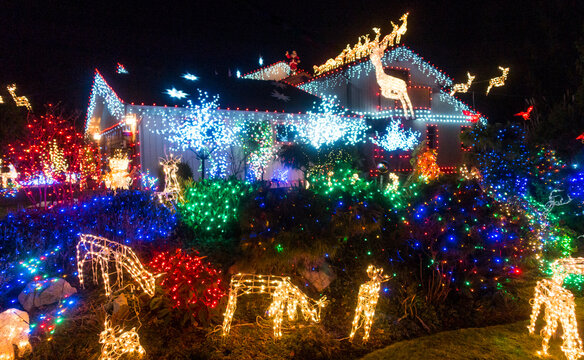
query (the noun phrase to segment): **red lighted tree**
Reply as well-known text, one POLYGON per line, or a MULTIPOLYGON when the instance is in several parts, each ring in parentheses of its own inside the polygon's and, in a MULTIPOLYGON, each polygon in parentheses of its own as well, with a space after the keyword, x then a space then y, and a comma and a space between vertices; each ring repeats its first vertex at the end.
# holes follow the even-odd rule
POLYGON ((19 174, 18 181, 25 190, 27 195, 36 203, 46 206, 48 202, 62 202, 70 200, 74 197, 76 192, 88 186, 92 179, 97 179, 99 169, 97 151, 91 143, 85 140, 84 136, 76 131, 73 124, 75 116, 65 115, 61 107, 48 105, 44 116, 30 115, 22 139, 8 146, 8 162, 12 163, 19 174))

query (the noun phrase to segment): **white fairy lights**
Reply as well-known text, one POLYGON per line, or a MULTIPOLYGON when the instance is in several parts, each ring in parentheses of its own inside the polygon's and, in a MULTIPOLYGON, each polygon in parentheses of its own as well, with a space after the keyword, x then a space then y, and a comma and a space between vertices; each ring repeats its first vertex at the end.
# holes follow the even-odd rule
POLYGON ((125 354, 133 354, 139 356, 145 355, 145 350, 141 345, 139 336, 136 331, 136 328, 126 331, 118 327, 113 327, 107 316, 104 323, 104 329, 99 336, 99 343, 103 344, 99 360, 118 360, 125 354))
POLYGON ((80 239, 77 245, 77 257, 78 277, 81 285, 84 286, 84 279, 83 264, 88 261, 91 262, 93 273, 93 281, 97 284, 98 274, 98 265, 101 273, 104 284, 106 296, 110 296, 112 286, 123 287, 123 270, 125 269, 130 275, 133 280, 137 282, 144 292, 150 296, 154 296, 155 286, 155 276, 146 270, 134 252, 130 247, 123 245, 105 238, 86 234, 81 234, 80 239), (115 267, 116 281, 114 284, 110 284, 110 275, 109 268, 110 262, 114 262, 115 267))
POLYGON ((510 69, 508 68, 504 68, 499 66, 499 68, 502 72, 502 75, 498 77, 492 78, 489 81, 489 85, 486 91, 486 95, 488 95, 492 87, 500 87, 505 85, 505 81, 507 78, 510 69))
POLYGON ((183 73, 182 77, 187 80, 194 81, 198 80, 198 77, 188 72, 184 74, 183 73))
POLYGON ((110 172, 105 175, 104 180, 105 186, 109 189, 117 190, 118 189, 128 189, 132 182, 132 179, 128 171, 130 160, 127 156, 120 151, 117 151, 109 160, 110 172))
POLYGON ((177 90, 177 89, 173 87, 172 89, 167 89, 165 93, 171 97, 173 98, 180 99, 186 98, 188 95, 188 94, 181 90, 177 90))
POLYGON ((123 102, 107 83, 101 74, 96 69, 89 104, 87 112, 86 133, 92 133, 99 129, 99 122, 100 118, 93 113, 98 103, 98 99, 102 99, 102 100, 110 114, 120 122, 124 116, 125 106, 123 102))
POLYGON ((180 184, 177 177, 178 165, 181 159, 171 156, 161 160, 160 164, 163 168, 163 170, 165 177, 165 187, 163 191, 157 194, 160 201, 163 203, 175 201, 179 199, 181 193, 180 184))
POLYGON ((471 75, 468 71, 467 73, 467 77, 468 77, 467 83, 460 83, 453 85, 450 94, 452 97, 456 92, 463 93, 467 93, 472 83, 476 76, 471 75))
POLYGON ((27 97, 25 96, 17 96, 16 93, 16 86, 17 85, 13 84, 6 87, 8 91, 12 97, 17 107, 26 107, 28 111, 32 111, 32 107, 27 97))
POLYGON ((230 284, 230 289, 228 302, 224 317, 222 331, 223 337, 229 334, 234 313, 236 308, 238 296, 252 294, 267 294, 272 296, 272 302, 268 310, 269 316, 273 318, 273 329, 275 338, 280 338, 282 335, 281 327, 284 319, 284 311, 288 315, 288 319, 292 321, 296 319, 298 307, 299 307, 305 321, 319 322, 321 309, 325 307, 327 302, 325 296, 316 301, 308 297, 296 286, 291 283, 289 277, 266 275, 238 274, 232 277, 230 284))
POLYGON ((385 150, 389 152, 397 150, 411 150, 418 144, 421 134, 416 131, 412 131, 411 129, 405 130, 401 128, 401 122, 398 120, 392 120, 390 124, 387 126, 385 134, 371 139, 374 144, 381 147, 385 150))
POLYGON ((384 269, 369 265, 367 269, 367 274, 370 280, 360 286, 358 297, 358 303, 355 312, 355 316, 352 325, 352 329, 349 337, 352 342, 355 334, 361 326, 364 330, 363 341, 366 342, 368 341, 378 299, 382 282, 387 281, 390 277, 382 275, 384 269))

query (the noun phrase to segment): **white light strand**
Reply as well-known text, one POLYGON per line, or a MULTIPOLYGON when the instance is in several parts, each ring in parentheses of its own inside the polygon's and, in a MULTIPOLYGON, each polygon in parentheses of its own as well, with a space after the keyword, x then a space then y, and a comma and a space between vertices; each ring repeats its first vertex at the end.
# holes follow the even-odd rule
POLYGON ((101 117, 95 116, 94 111, 96 107, 98 97, 102 98, 106 107, 109 112, 117 121, 121 121, 124 115, 124 105, 122 101, 107 83, 101 74, 96 70, 87 113, 86 129, 86 134, 95 132, 95 130, 99 130, 99 123, 95 123, 101 119, 101 117))
POLYGON ((130 275, 133 280, 137 282, 144 292, 150 296, 154 296, 155 286, 155 276, 146 270, 132 249, 129 247, 107 239, 102 237, 86 234, 81 234, 76 248, 77 252, 77 263, 79 283, 82 287, 84 284, 84 277, 83 266, 86 261, 90 261, 92 266, 94 283, 98 283, 98 265, 101 273, 104 284, 106 296, 110 296, 112 286, 122 288, 123 286, 123 270, 125 269, 130 275), (110 285, 110 279, 109 266, 110 262, 114 262, 116 278, 116 282, 110 285))
POLYGON ((405 130, 401 128, 401 122, 398 120, 392 120, 386 129, 386 133, 380 137, 377 133, 376 138, 371 138, 371 141, 376 145, 381 147, 385 150, 389 152, 397 150, 411 150, 418 144, 421 134, 417 131, 412 131, 411 129, 405 130))
POLYGON ((237 274, 232 277, 230 284, 230 289, 228 302, 223 321, 222 331, 223 337, 229 334, 234 313, 236 308, 238 296, 252 294, 267 294, 272 296, 272 302, 268 310, 269 316, 273 318, 273 329, 275 338, 280 338, 282 334, 281 328, 285 310, 290 321, 296 320, 297 311, 299 307, 305 321, 319 322, 321 309, 325 307, 327 302, 324 296, 316 301, 308 297, 296 286, 291 283, 289 277, 267 275, 237 274))
POLYGON ((171 155, 165 159, 161 159, 160 165, 163 167, 163 171, 165 176, 165 187, 163 191, 158 193, 157 195, 161 203, 165 204, 174 202, 181 199, 181 193, 180 184, 177 176, 178 168, 181 158, 175 158, 171 155))

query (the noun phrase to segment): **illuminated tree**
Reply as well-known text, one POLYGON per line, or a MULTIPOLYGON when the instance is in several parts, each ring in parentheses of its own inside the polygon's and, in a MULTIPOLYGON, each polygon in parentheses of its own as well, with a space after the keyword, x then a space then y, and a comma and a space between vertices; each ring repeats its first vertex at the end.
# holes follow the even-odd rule
MULTIPOLYGON (((263 179, 265 169, 269 164, 275 154, 273 131, 272 127, 269 121, 261 121, 257 122, 245 123, 241 128, 239 135, 246 164, 249 164, 250 175, 257 180, 261 177, 263 179)), ((246 167, 246 176, 247 174, 247 165, 246 167)))
POLYGON ((206 167, 206 160, 212 161, 212 172, 216 175, 223 175, 226 169, 226 159, 220 153, 234 143, 236 139, 237 128, 229 125, 225 119, 221 117, 217 111, 219 99, 217 95, 210 99, 207 93, 199 92, 199 104, 193 105, 190 99, 187 114, 183 117, 177 119, 168 117, 166 127, 158 132, 163 135, 173 144, 175 150, 191 150, 201 162, 201 175, 204 180, 205 177, 206 167))
POLYGON ((392 120, 386 129, 386 134, 371 139, 373 143, 389 152, 397 150, 410 150, 414 148, 418 142, 420 137, 420 133, 416 131, 412 131, 411 129, 405 130, 403 129, 399 120, 392 120))

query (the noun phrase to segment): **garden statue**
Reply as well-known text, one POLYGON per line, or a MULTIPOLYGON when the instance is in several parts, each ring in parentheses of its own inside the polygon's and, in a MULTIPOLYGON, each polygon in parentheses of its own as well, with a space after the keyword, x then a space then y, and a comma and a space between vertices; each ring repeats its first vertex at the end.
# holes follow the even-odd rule
POLYGON ((388 280, 389 276, 382 276, 383 269, 370 265, 367 269, 367 274, 370 280, 360 286, 358 297, 358 303, 355 312, 355 316, 352 325, 352 329, 349 337, 352 342, 355 334, 362 325, 364 329, 363 341, 366 342, 368 341, 375 311, 379 296, 381 285, 381 283, 388 280))

